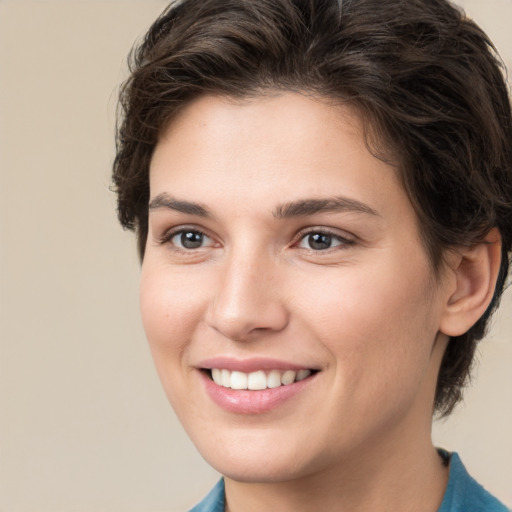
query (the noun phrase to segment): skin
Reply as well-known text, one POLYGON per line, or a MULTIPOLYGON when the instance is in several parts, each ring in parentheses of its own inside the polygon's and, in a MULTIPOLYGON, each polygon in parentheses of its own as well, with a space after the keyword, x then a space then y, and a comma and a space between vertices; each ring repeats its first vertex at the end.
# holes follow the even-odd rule
POLYGON ((466 326, 460 297, 474 290, 470 273, 458 275, 458 268, 473 268, 462 254, 453 255, 442 274, 435 277, 420 237, 417 217, 394 169, 371 155, 365 144, 360 120, 353 110, 293 92, 242 101, 207 95, 186 106, 162 134, 151 162, 149 232, 141 278, 141 313, 152 354, 165 391, 185 429, 205 459, 225 476, 227 509, 232 512, 271 509, 283 511, 321 510, 352 510, 437 511, 447 483, 447 471, 433 447, 430 434, 436 378, 448 337, 466 326), (318 371, 300 392, 276 408, 262 414, 238 414, 221 409, 205 391, 200 361, 220 356, 243 360, 255 357, 275 358, 318 371), (310 199, 329 200, 335 197, 348 199, 343 210, 293 213, 286 203, 310 199), (311 248, 311 233, 330 233, 332 246, 326 249, 311 248), (198 248, 183 248, 180 231, 204 234, 198 248))

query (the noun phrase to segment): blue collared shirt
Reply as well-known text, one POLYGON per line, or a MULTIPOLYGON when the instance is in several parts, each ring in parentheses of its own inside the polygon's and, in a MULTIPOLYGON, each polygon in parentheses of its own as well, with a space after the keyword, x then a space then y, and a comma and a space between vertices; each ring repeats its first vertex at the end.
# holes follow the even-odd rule
POLYGON ((225 501, 224 480, 220 479, 215 486, 203 500, 199 504, 192 508, 189 512, 224 512, 225 505, 225 501))
POLYGON ((450 469, 448 485, 440 508, 437 512, 511 512, 503 504, 488 492, 468 474, 457 453, 452 453, 450 459, 450 469))
MULTIPOLYGON (((450 468, 448 485, 440 508, 437 512, 511 512, 498 500, 490 494, 468 474, 457 453, 452 453, 450 457, 450 468)), ((224 512, 225 501, 224 482, 222 478, 204 499, 204 500, 188 512, 224 512)))

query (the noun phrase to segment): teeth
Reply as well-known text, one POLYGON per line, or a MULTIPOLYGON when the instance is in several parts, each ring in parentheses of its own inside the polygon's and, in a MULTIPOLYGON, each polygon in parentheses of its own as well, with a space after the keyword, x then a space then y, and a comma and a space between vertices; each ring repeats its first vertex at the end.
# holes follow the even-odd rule
MULTIPOLYGON (((231 387, 231 372, 228 370, 224 369, 222 370, 221 371, 221 381, 220 385, 224 386, 225 387, 231 387)), ((213 369, 212 372, 213 374, 213 369)))
POLYGON ((212 369, 212 377, 214 381, 217 385, 222 385, 221 376, 221 370, 217 369, 212 369))
POLYGON ((237 371, 233 371, 232 373, 231 371, 230 387, 233 389, 242 390, 247 389, 248 385, 248 375, 245 373, 237 371))
POLYGON ((272 389, 281 386, 281 374, 282 373, 277 370, 271 370, 267 376, 267 387, 272 389))
POLYGON ((264 371, 257 371, 249 374, 248 377, 248 389, 253 390, 261 390, 267 388, 267 379, 266 375, 264 371))
POLYGON ((296 380, 299 381, 303 380, 309 376, 310 374, 311 376, 311 371, 306 369, 302 369, 297 372, 296 380))
POLYGON ((282 385, 288 385, 294 382, 296 376, 296 372, 291 370, 287 370, 289 371, 284 372, 282 376, 281 377, 281 381, 282 385))
POLYGON ((311 370, 303 369, 296 371, 291 370, 283 371, 274 369, 267 373, 263 370, 247 373, 214 368, 210 370, 212 378, 216 385, 238 390, 256 390, 271 389, 291 384, 305 379, 311 375, 311 370))

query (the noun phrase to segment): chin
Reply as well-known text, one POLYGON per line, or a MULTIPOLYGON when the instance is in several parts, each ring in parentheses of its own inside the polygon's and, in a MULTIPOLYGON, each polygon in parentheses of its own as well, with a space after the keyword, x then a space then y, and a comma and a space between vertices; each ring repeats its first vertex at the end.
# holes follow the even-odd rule
POLYGON ((273 483, 291 481, 308 475, 321 469, 316 460, 325 462, 329 455, 314 457, 314 454, 305 449, 306 444, 303 439, 284 439, 280 436, 274 435, 269 440, 268 431, 263 430, 255 435, 243 434, 226 436, 230 440, 218 439, 214 442, 207 442, 204 435, 195 443, 196 439, 192 439, 198 450, 206 461, 218 472, 228 478, 239 482, 252 483, 273 483))
POLYGON ((249 483, 274 483, 291 481, 303 477, 309 473, 298 461, 280 460, 274 455, 269 455, 269 457, 258 457, 256 461, 252 457, 246 458, 222 458, 222 460, 206 460, 210 465, 225 477, 238 482, 249 483))

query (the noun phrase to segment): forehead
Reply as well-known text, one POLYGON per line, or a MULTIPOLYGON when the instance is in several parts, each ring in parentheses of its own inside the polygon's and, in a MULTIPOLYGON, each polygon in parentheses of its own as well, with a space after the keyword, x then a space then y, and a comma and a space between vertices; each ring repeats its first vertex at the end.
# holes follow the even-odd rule
POLYGON ((367 143, 363 120, 356 109, 297 93, 284 93, 243 100, 236 100, 220 96, 202 96, 184 107, 162 133, 152 159, 150 171, 151 200, 162 193, 205 205, 210 210, 220 209, 227 215, 238 215, 242 212, 269 214, 284 203, 309 199, 325 199, 341 196, 367 205, 369 209, 382 213, 391 223, 407 212, 408 216, 414 213, 394 167, 374 156, 367 143))
POLYGON ((220 95, 202 95, 183 106, 161 132, 158 145, 162 145, 170 139, 186 139, 190 144, 201 131, 201 145, 205 147, 215 137, 215 144, 234 141, 246 144, 245 151, 250 146, 256 147, 264 143, 268 144, 272 140, 272 150, 279 144, 282 151, 293 146, 300 147, 304 141, 313 139, 323 125, 331 128, 340 127, 354 134, 354 141, 363 136, 363 126, 361 117, 355 108, 316 96, 289 92, 267 92, 259 96, 238 98, 220 95))
POLYGON ((240 100, 222 96, 210 95, 202 96, 188 104, 175 116, 162 132, 151 162, 151 178, 173 170, 174 178, 178 178, 178 171, 186 167, 189 172, 217 172, 220 179, 221 172, 229 170, 233 180, 243 166, 246 172, 250 166, 256 178, 265 179, 267 174, 287 170, 289 177, 293 174, 291 166, 312 169, 316 179, 326 179, 333 169, 343 172, 359 165, 371 163, 376 170, 374 178, 378 179, 379 170, 390 167, 376 158, 368 149, 366 127, 358 110, 350 106, 329 101, 325 99, 296 93, 281 93, 240 100))

